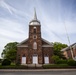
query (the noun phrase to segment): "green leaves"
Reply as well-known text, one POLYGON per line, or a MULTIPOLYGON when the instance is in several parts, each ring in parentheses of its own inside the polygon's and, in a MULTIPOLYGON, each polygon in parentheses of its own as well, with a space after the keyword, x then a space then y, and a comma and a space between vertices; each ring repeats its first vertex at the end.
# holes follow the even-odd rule
POLYGON ((8 59, 12 61, 12 62, 16 60, 17 47, 17 44, 19 43, 15 42, 10 42, 12 43, 8 43, 4 48, 3 53, 2 51, 2 56, 4 59, 8 59))
POLYGON ((65 58, 62 52, 61 53, 61 49, 62 49, 68 46, 68 45, 60 43, 61 42, 55 42, 54 45, 54 55, 60 56, 58 57, 61 58, 65 58))

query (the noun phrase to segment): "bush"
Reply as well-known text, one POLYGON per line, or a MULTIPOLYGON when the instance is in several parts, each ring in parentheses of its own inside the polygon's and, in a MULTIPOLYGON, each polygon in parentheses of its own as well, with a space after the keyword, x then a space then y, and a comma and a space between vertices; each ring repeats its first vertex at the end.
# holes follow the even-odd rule
POLYGON ((53 59, 55 64, 57 64, 58 60, 60 60, 59 56, 55 55, 53 55, 52 58, 53 59))
POLYGON ((2 62, 2 66, 6 66, 11 64, 11 61, 7 59, 4 59, 2 62))
POLYGON ((67 68, 69 66, 66 64, 50 64, 46 65, 43 65, 43 68, 46 69, 57 68, 67 68))
POLYGON ((2 61, 2 59, 0 59, 0 64, 2 61))
POLYGON ((57 60, 57 64, 67 64, 67 60, 59 59, 61 60, 57 60))
POLYGON ((67 64, 70 66, 76 66, 76 61, 72 60, 73 59, 68 59, 67 64))
POLYGON ((9 65, 10 66, 0 66, 0 69, 28 69, 28 67, 26 66, 21 66, 23 65, 18 66, 14 65, 13 66, 9 65))

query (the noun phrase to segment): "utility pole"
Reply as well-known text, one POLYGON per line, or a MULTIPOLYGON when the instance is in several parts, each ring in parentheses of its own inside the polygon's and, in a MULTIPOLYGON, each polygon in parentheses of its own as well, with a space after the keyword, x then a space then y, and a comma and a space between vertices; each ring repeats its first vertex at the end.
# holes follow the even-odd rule
POLYGON ((69 45, 71 52, 72 57, 74 60, 72 48, 70 42, 69 36, 67 30, 65 22, 64 21, 65 31, 66 29, 66 34, 69 44, 69 45))

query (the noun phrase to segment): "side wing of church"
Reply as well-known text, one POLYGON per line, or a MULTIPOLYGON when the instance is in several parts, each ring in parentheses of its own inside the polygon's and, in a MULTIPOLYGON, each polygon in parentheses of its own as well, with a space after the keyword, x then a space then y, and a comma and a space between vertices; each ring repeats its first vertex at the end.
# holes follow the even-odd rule
POLYGON ((29 27, 29 37, 28 38, 17 45, 17 62, 21 62, 19 63, 23 65, 28 64, 49 64, 53 63, 53 61, 51 57, 53 56, 53 43, 51 43, 41 37, 41 26, 40 21, 38 21, 36 14, 36 10, 34 14, 34 18, 31 22, 30 20, 29 27))

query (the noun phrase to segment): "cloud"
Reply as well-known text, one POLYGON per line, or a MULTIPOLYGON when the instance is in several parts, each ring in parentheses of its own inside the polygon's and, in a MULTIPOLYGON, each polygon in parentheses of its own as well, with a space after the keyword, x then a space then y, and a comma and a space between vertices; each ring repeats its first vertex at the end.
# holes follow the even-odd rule
POLYGON ((6 9, 12 14, 14 13, 12 12, 16 12, 16 9, 12 7, 5 2, 5 0, 0 0, 0 6, 6 9))
MULTIPOLYGON (((59 41, 59 42, 65 43, 69 45, 68 39, 66 35, 65 25, 66 25, 67 30, 69 37, 70 38, 71 44, 75 42, 75 39, 74 38, 76 36, 72 37, 72 33, 74 35, 76 34, 76 30, 75 27, 76 27, 76 22, 74 18, 72 19, 72 18, 70 18, 70 15, 67 16, 65 16, 66 15, 66 13, 64 13, 65 19, 64 18, 63 15, 59 16, 59 18, 57 18, 57 21, 55 17, 57 17, 57 16, 54 17, 54 16, 53 16, 54 14, 50 16, 51 13, 50 14, 47 12, 47 8, 45 12, 44 8, 41 5, 39 11, 40 11, 39 15, 41 20, 40 21, 41 21, 41 26, 42 26, 42 34, 44 38, 46 38, 47 40, 55 42, 55 41, 59 41), (51 18, 55 18, 55 20, 51 18), (44 13, 42 13, 43 11, 44 13), (67 18, 69 18, 68 20, 67 18), (74 39, 74 42, 73 39, 74 39)), ((56 12, 59 10, 55 11, 56 12)), ((51 10, 51 9, 48 9, 51 10)), ((62 15, 62 12, 61 12, 62 15)), ((76 16, 73 16, 76 17, 76 16)), ((72 14, 72 13, 71 13, 72 14)))
POLYGON ((20 42, 26 38, 27 38, 28 34, 27 30, 24 31, 23 27, 24 28, 22 24, 19 22, 18 22, 15 20, 3 18, 0 18, 0 53, 1 53, 4 47, 7 43, 17 41, 15 42, 20 42), (25 36, 25 34, 26 34, 26 35, 25 36))
POLYGON ((22 17, 26 17, 27 20, 30 16, 27 12, 22 11, 18 10, 7 3, 6 2, 5 0, 0 0, 0 7, 2 7, 9 11, 9 12, 12 16, 14 14, 15 17, 21 16, 22 17))
MULTIPOLYGON (((0 18, 0 33, 1 37, 3 35, 10 37, 8 38, 23 38, 18 36, 23 36, 24 38, 24 34, 28 34, 24 31, 23 30, 23 25, 19 23, 16 21, 8 19, 0 18)), ((27 37, 26 35, 25 37, 27 37)))

